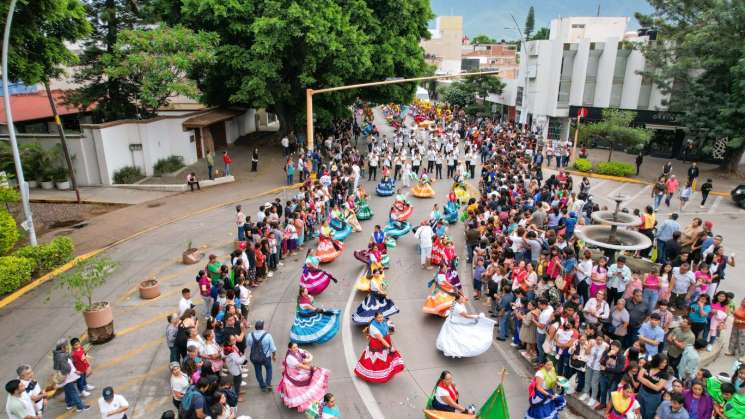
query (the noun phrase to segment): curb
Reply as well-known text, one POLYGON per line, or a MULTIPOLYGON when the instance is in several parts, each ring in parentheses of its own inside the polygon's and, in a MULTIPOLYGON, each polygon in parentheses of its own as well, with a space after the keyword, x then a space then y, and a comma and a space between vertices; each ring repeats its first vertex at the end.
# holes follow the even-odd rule
MULTIPOLYGON (((45 199, 31 199, 28 201, 32 203, 51 204, 77 204, 79 203, 74 200, 45 199)), ((79 204, 89 205, 117 206, 130 206, 135 204, 118 203, 112 202, 108 202, 85 200, 81 200, 79 204)))
MULTIPOLYGON (((632 178, 621 177, 617 176, 596 174, 589 172, 582 172, 574 170, 565 170, 566 173, 577 176, 585 176, 589 178, 594 178, 598 179, 609 180, 618 182, 639 184, 648 185, 652 185, 655 183, 649 181, 632 178)), ((731 193, 725 192, 712 191, 709 195, 718 196, 729 197, 731 193)))
POLYGON ((152 231, 185 219, 231 205, 234 205, 243 201, 250 200, 277 193, 298 188, 304 183, 297 183, 292 185, 278 187, 253 195, 211 206, 146 228, 127 237, 123 238, 103 247, 78 256, 63 265, 44 275, 36 279, 8 295, 0 299, 0 309, 4 308, 26 294, 59 275, 69 270, 78 263, 97 255, 116 246, 124 243, 152 231))

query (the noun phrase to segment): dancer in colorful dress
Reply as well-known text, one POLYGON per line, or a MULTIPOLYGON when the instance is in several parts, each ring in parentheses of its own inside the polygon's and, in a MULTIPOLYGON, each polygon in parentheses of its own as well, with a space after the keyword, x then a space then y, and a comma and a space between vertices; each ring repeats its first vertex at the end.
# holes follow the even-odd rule
POLYGON ((346 222, 351 226, 354 232, 358 232, 362 231, 362 228, 355 213, 354 208, 355 208, 353 202, 351 205, 348 203, 344 205, 346 207, 343 211, 343 217, 346 222))
POLYGON ((336 405, 336 398, 331 392, 324 395, 322 400, 311 405, 304 413, 308 419, 341 419, 341 413, 339 409, 336 405))
POLYGON ((324 291, 327 288, 331 281, 338 282, 331 274, 321 269, 320 268, 320 259, 314 254, 312 249, 309 249, 307 253, 305 264, 303 268, 303 272, 300 277, 300 286, 307 289, 309 294, 314 295, 318 295, 324 291))
POLYGON ((558 384, 558 377, 555 369, 551 361, 546 361, 540 369, 536 373, 528 388, 529 396, 529 408, 524 419, 557 419, 561 410, 566 406, 566 402, 562 394, 557 394, 558 384))
POLYGON ((380 182, 376 187, 376 194, 380 196, 385 197, 392 196, 395 191, 395 183, 393 179, 389 176, 383 176, 380 182))
POLYGON ((485 318, 483 314, 469 314, 465 306, 467 299, 463 294, 459 294, 453 306, 447 319, 443 324, 436 341, 436 347, 447 357, 474 357, 486 352, 492 345, 494 325, 495 321, 485 318))
POLYGON ((324 309, 315 306, 313 297, 309 295, 307 289, 300 287, 297 299, 296 315, 290 331, 290 341, 295 342, 301 345, 312 344, 321 344, 326 342, 333 338, 338 331, 340 324, 339 320, 340 310, 336 309, 324 309))
POLYGON ((436 274, 434 279, 430 283, 430 287, 434 286, 432 292, 427 298, 422 309, 425 313, 437 315, 441 317, 447 317, 458 294, 458 291, 455 286, 448 281, 447 273, 443 272, 441 266, 441 270, 436 274))
POLYGON ((474 413, 467 407, 460 404, 459 397, 459 393, 455 386, 452 374, 449 371, 445 370, 441 374, 434 389, 430 404, 426 408, 438 411, 463 413, 470 415, 474 413))
POLYGON ((444 208, 444 213, 443 217, 445 221, 450 224, 454 224, 457 223, 459 216, 458 212, 460 208, 460 204, 457 199, 454 193, 451 191, 448 196, 448 200, 444 208))
POLYGON ((387 288, 387 284, 385 278, 382 267, 379 267, 369 272, 361 274, 355 285, 355 289, 364 292, 369 292, 372 286, 372 283, 376 283, 376 287, 379 289, 387 288))
POLYGON ((368 294, 358 307, 352 317, 353 322, 358 326, 370 324, 374 319, 377 313, 381 313, 386 318, 399 313, 399 310, 395 305, 393 301, 388 298, 386 293, 387 283, 384 281, 371 281, 368 294))
POLYGON ((353 232, 353 228, 346 220, 344 215, 342 211, 338 206, 334 205, 332 209, 330 214, 331 218, 329 225, 334 231, 334 237, 336 240, 343 241, 353 232))
POLYGON ((335 239, 335 231, 331 228, 327 222, 324 222, 320 229, 319 241, 315 255, 321 263, 327 263, 332 261, 342 254, 343 244, 339 241, 335 239))
POLYGON ((373 211, 369 207, 367 200, 367 195, 363 187, 359 185, 356 195, 355 203, 357 208, 357 219, 362 221, 371 219, 374 215, 373 211))
POLYGON ((367 335, 369 342, 368 346, 364 350, 354 370, 355 374, 364 381, 376 383, 386 383, 397 374, 404 370, 404 363, 402 358, 398 351, 392 345, 391 340, 391 336, 395 328, 393 324, 386 320, 383 314, 379 312, 371 323, 363 332, 367 335))
POLYGON ((387 251, 384 253, 372 243, 370 243, 367 249, 356 251, 354 253, 355 258, 365 264, 366 264, 368 273, 372 273, 375 269, 380 268, 384 269, 389 267, 390 261, 387 251))
POLYGON ((404 194, 401 194, 399 189, 399 193, 396 195, 396 199, 391 208, 389 214, 389 219, 399 221, 405 221, 409 219, 413 213, 413 208, 406 198, 404 194))
POLYGON ((457 199, 461 204, 465 204, 469 201, 471 197, 464 179, 463 180, 463 176, 457 177, 452 187, 453 192, 457 198, 457 199))
POLYGON ((418 180, 418 184, 411 189, 413 195, 419 198, 430 198, 435 196, 435 193, 431 185, 431 180, 428 175, 425 169, 422 174, 418 180))
POLYGON ((397 239, 409 233, 412 228, 411 224, 405 221, 390 219, 387 225, 383 229, 384 233, 390 237, 397 239))
POLYGON ((290 342, 288 346, 288 351, 283 363, 282 377, 277 388, 280 397, 287 407, 296 409, 300 412, 304 411, 323 396, 327 391, 330 372, 326 369, 313 366, 313 358, 310 352, 300 349, 296 343, 290 342))

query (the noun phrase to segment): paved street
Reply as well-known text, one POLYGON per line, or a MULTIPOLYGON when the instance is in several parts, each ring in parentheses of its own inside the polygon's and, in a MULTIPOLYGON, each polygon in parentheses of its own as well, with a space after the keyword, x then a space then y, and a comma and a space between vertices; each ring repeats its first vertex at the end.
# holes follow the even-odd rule
MULTIPOLYGON (((391 268, 385 273, 392 283, 390 295, 402 312, 393 318, 399 330, 393 339, 406 361, 406 371, 387 384, 372 386, 352 377, 350 372, 366 342, 358 329, 349 324, 351 313, 364 296, 353 290, 353 284, 362 267, 351 252, 364 247, 375 223, 384 224, 392 198, 373 197, 369 203, 376 215, 372 220, 363 222, 364 232, 352 234, 345 243, 346 249, 341 258, 325 267, 342 281, 331 285, 317 300, 323 306, 345 309, 342 331, 330 342, 310 349, 317 364, 332 371, 329 391, 335 393, 345 418, 379 417, 378 413, 390 418, 420 418, 425 399, 440 372, 445 368, 453 372, 464 402, 480 404, 484 402, 498 382, 499 371, 506 367, 509 375, 505 383, 512 417, 521 417, 527 407, 526 391, 529 374, 518 361, 516 352, 506 344, 496 342, 492 350, 476 358, 456 360, 444 358, 433 346, 443 320, 421 313, 421 307, 427 293, 426 284, 433 272, 419 269, 414 236, 405 236, 393 251, 391 268)), ((97 291, 97 299, 113 301, 117 339, 92 351, 94 373, 89 382, 97 386, 112 385, 130 401, 134 418, 151 418, 170 407, 167 366, 168 352, 164 341, 165 315, 176 311, 180 288, 187 286, 196 289, 193 278, 202 265, 184 266, 179 261, 181 252, 188 241, 224 259, 232 248, 234 208, 228 206, 213 209, 151 231, 111 249, 105 253, 121 264, 106 286, 97 291), (160 280, 163 294, 156 300, 140 300, 135 289, 140 280, 154 276, 160 280)), ((44 382, 51 373, 50 349, 57 338, 78 336, 85 331, 81 317, 51 284, 46 284, 0 312, 0 333, 7 338, 7 350, 1 367, 3 376, 10 377, 19 363, 30 363, 44 382)), ((289 259, 279 273, 255 291, 249 320, 265 319, 283 357, 294 313, 297 282, 303 260, 301 254, 289 259)), ((745 248, 745 229, 740 222, 745 211, 734 207, 728 198, 713 197, 704 209, 700 209, 694 196, 690 209, 681 216, 683 225, 695 215, 713 221, 715 232, 724 234, 728 252, 745 248)), ((247 400, 240 409, 254 418, 293 418, 301 415, 284 408, 277 395, 260 393, 253 376, 249 374, 247 400)), ((592 194, 601 205, 613 205, 608 197, 621 193, 628 195, 628 208, 642 207, 651 201, 649 186, 593 179, 592 194)), ((438 197, 428 200, 412 198, 415 223, 427 216, 434 202, 443 204, 450 182, 440 181, 434 185, 438 197)), ((723 288, 745 296, 745 286, 738 279, 744 269, 740 265, 732 269, 723 288)), ((50 402, 50 417, 68 417, 60 396, 50 402)), ((270 197, 241 202, 250 216, 270 197)), ((463 249, 462 224, 449 228, 459 249, 463 249)), ((461 274, 467 293, 471 293, 469 266, 462 263, 461 274)), ((732 360, 722 356, 715 367, 728 368, 732 360)), ((277 362, 274 372, 275 385, 279 378, 281 367, 277 362)), ((94 409, 77 417, 98 417, 94 409)), ((373 193, 375 184, 367 182, 366 189, 373 193)), ((485 311, 486 307, 477 303, 473 310, 485 311)), ((280 197, 287 200, 292 192, 283 192, 280 197)), ((658 215, 665 218, 666 208, 658 215)))

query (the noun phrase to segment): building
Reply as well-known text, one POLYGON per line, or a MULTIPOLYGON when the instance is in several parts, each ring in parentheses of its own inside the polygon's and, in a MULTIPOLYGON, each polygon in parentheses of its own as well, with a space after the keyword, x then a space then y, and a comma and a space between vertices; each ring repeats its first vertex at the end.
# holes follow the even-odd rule
MULTIPOLYGON (((10 100, 15 130, 19 133, 40 134, 54 134, 58 132, 48 97, 44 89, 37 89, 37 86, 28 86, 17 84, 15 88, 15 93, 11 93, 10 100)), ((87 110, 65 102, 65 92, 61 90, 51 90, 52 96, 55 102, 57 110, 65 130, 80 130, 80 123, 87 123, 91 121, 90 113, 96 106, 90 106, 87 110)), ((6 115, 4 109, 4 103, 0 101, 0 134, 8 134, 6 115)))
POLYGON ((463 71, 499 71, 500 78, 505 79, 515 79, 518 74, 519 64, 518 64, 516 48, 514 45, 505 43, 491 44, 475 44, 465 43, 462 47, 462 63, 461 67, 463 71))
POLYGON ((486 100, 503 105, 503 115, 529 125, 533 131, 551 139, 565 139, 569 136, 571 124, 581 106, 588 109, 588 121, 598 120, 604 108, 617 108, 635 111, 637 125, 664 131, 661 135, 671 137, 671 142, 682 142, 682 131, 678 129, 674 116, 667 112, 664 104, 667 99, 650 79, 639 74, 645 69, 645 56, 632 44, 652 42, 647 35, 641 36, 634 32, 627 32, 628 17, 569 17, 552 20, 549 40, 527 41, 527 47, 521 53, 518 77, 514 80, 505 80, 507 85, 502 95, 492 95, 486 100))
POLYGON ((463 32, 463 25, 462 16, 441 16, 436 19, 434 29, 430 29, 431 36, 429 40, 422 40, 420 44, 425 52, 425 58, 428 63, 437 67, 435 73, 439 75, 450 74, 459 74, 461 71, 461 47, 464 39, 463 32))

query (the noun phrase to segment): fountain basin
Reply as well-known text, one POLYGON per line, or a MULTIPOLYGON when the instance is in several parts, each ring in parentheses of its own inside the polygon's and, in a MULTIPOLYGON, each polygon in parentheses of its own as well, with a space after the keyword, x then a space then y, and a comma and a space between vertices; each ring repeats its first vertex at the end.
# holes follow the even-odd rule
POLYGON ((631 214, 621 212, 605 211, 594 211, 591 216, 592 220, 598 223, 608 225, 612 225, 620 227, 636 227, 642 224, 642 222, 640 218, 631 214))
POLYGON ((606 225, 588 225, 577 229, 574 233, 588 245, 599 247, 603 249, 610 249, 624 251, 629 251, 642 250, 652 246, 652 241, 646 236, 636 231, 621 229, 615 230, 615 242, 610 242, 612 226, 606 225))

